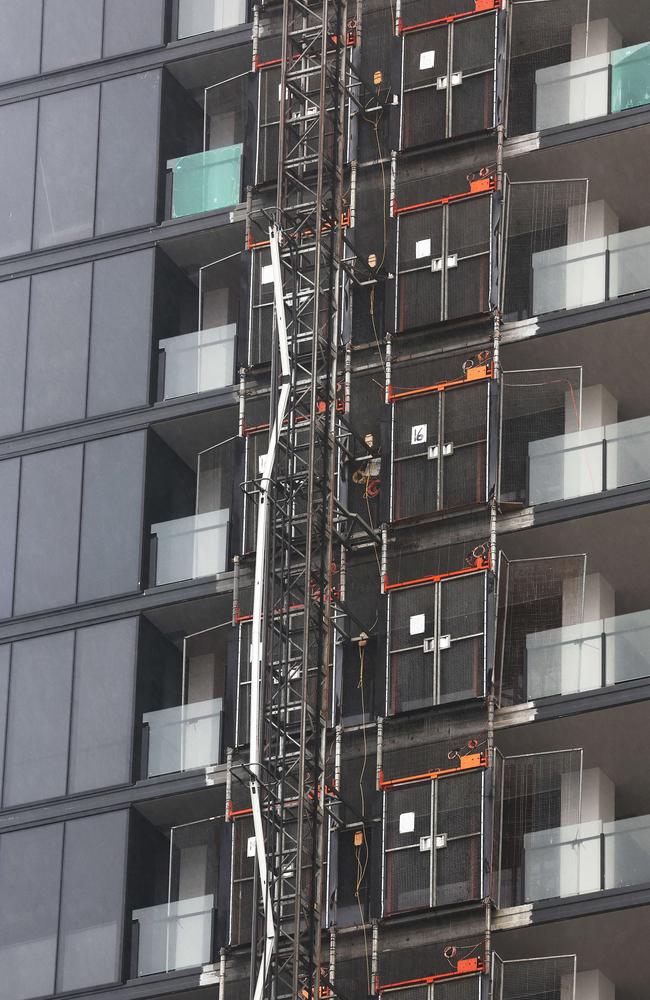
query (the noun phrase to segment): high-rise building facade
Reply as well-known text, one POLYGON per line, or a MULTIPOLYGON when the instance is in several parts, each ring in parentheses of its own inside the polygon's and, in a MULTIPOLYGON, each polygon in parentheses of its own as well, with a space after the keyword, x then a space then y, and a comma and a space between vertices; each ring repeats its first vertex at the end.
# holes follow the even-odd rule
POLYGON ((650 306, 650 240, 645 153, 650 135, 650 8, 636 0, 217 0, 0 0, 0 1000, 99 998, 103 1000, 645 1000, 644 946, 650 913, 650 792, 645 753, 650 723, 650 577, 644 560, 650 520, 650 367, 643 344, 650 306))

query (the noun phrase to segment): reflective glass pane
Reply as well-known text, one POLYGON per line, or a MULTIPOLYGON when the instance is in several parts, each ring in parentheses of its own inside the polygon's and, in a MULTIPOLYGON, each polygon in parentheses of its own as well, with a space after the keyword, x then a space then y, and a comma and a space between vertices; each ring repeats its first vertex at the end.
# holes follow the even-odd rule
POLYGON ((7 806, 65 795, 67 787, 68 749, 74 641, 74 633, 67 632, 17 643, 13 646, 3 802, 7 806))
POLYGON ((540 69, 535 72, 535 99, 536 115, 535 128, 541 130, 607 115, 609 110, 609 52, 540 69))
POLYGON ((611 53, 612 73, 612 86, 611 109, 613 113, 641 106, 650 103, 650 43, 646 42, 638 45, 621 49, 611 53))
POLYGON ((21 614, 73 604, 76 598, 80 504, 80 490, 83 446, 74 446, 26 456, 22 459, 21 496, 16 565, 15 594, 15 614, 21 614))
POLYGON ((218 510, 152 525, 151 532, 155 537, 156 558, 155 586, 213 575, 226 571, 229 515, 229 510, 218 510))
POLYGON ((29 340, 25 408, 25 430, 82 419, 86 413, 86 392, 92 273, 90 263, 34 275, 32 281, 29 340))
POLYGON ((614 298, 650 289, 650 226, 615 234, 608 237, 608 245, 610 253, 609 296, 614 298))
POLYGON ((169 161, 168 168, 172 170, 173 182, 172 205, 172 219, 199 213, 208 212, 239 204, 241 192, 241 161, 243 148, 241 144, 236 145, 214 149, 169 161))
POLYGON ((603 683, 602 622, 596 621, 533 633, 526 636, 526 700, 597 689, 603 683))
POLYGON ((247 0, 179 0, 178 15, 178 38, 183 38, 203 33, 222 30, 245 22, 247 11, 247 0))
POLYGON ((599 891, 601 887, 602 824, 599 820, 586 823, 524 834, 524 898, 526 902, 570 896, 599 891))
POLYGON ((189 770, 220 762, 222 706, 222 699, 218 698, 146 713, 143 717, 143 724, 148 727, 148 757, 147 776, 151 776, 189 770))
POLYGON ((0 435, 19 433, 22 429, 24 384, 30 285, 30 280, 26 278, 0 283, 0 435))
POLYGON ((0 616, 7 619, 12 613, 14 576, 15 572, 15 547, 17 526, 18 504, 18 494, 20 474, 20 459, 14 459, 0 463, 0 509, 2 516, 0 535, 0 563, 5 569, 0 576, 0 616))
POLYGON ((123 919, 128 813, 123 811, 66 822, 64 849, 57 977, 57 991, 78 990, 101 984, 115 982, 119 976, 123 919))
POLYGON ((604 490, 603 475, 603 442, 604 431, 601 427, 531 442, 528 446, 529 468, 529 503, 538 504, 596 493, 604 490))
POLYGON ((104 0, 104 57, 150 48, 164 43, 164 28, 165 0, 139 0, 135 3, 131 0, 104 0))
POLYGON ((603 889, 612 889, 645 884, 650 882, 650 816, 642 816, 603 824, 605 879, 603 889))
POLYGON ((81 629, 77 633, 70 752, 69 792, 73 793, 128 782, 131 776, 131 762, 133 719, 133 696, 136 663, 137 621, 133 619, 81 629))
POLYGON ((167 399, 200 392, 204 392, 232 384, 234 372, 234 346, 237 327, 234 323, 219 328, 204 330, 159 341, 159 347, 164 353, 164 398, 167 399))
POLYGON ((92 86, 46 96, 40 99, 37 175, 35 205, 34 245, 39 248, 86 238, 93 236, 95 205, 95 181, 97 150, 97 127, 99 107, 99 86, 92 86))
POLYGON ((42 73, 97 60, 101 57, 103 9, 103 0, 45 0, 44 5, 43 34, 43 54, 42 73))
POLYGON ((37 75, 40 68, 41 24, 43 0, 4 0, 0 5, 0 80, 5 81, 37 75))
POLYGON ((533 312, 537 315, 558 310, 579 308, 605 300, 607 295, 606 276, 607 236, 585 242, 562 246, 532 254, 533 312))
POLYGON ((605 429, 607 452, 607 477, 606 488, 611 489, 650 480, 650 416, 609 425, 605 429))
POLYGON ((0 647, 0 774, 4 766, 7 713, 8 705, 9 675, 11 655, 11 644, 5 644, 0 647))
POLYGON ((24 1000, 28 998, 52 994, 54 990, 57 928, 58 921, 63 823, 5 834, 0 839, 0 895, 2 902, 0 909, 0 1000, 24 1000))
POLYGON ((650 676, 650 611, 644 611, 608 619, 604 622, 606 667, 606 684, 613 684, 644 677, 650 676))
POLYGON ((0 187, 0 217, 4 220, 0 232, 0 252, 4 257, 31 250, 36 148, 37 100, 3 106, 0 110, 0 134, 2 138, 0 145, 0 176, 2 180, 0 187))
POLYGON ((184 968, 196 967, 210 962, 212 957, 212 934, 214 898, 211 894, 132 911, 132 918, 137 924, 138 953, 137 960, 137 974, 141 976, 184 968))

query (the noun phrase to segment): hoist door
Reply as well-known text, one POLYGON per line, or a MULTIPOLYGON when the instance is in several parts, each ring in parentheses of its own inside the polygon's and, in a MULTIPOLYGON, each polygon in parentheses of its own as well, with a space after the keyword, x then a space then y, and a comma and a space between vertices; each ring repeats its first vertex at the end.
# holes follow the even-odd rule
POLYGON ((434 705, 435 651, 436 634, 435 589, 430 586, 421 586, 394 592, 390 597, 390 650, 388 712, 392 714, 434 705))
POLYGON ((440 404, 441 394, 433 392, 397 401, 394 407, 394 448, 394 473, 392 507, 392 520, 398 520, 438 510, 440 458, 440 404))
POLYGON ((385 837, 384 841, 385 861, 384 879, 385 885, 385 912, 389 914, 427 907, 431 905, 431 878, 432 794, 431 782, 424 782, 393 789, 385 793, 385 837))
POLYGON ((233 846, 231 884, 231 928, 230 939, 233 946, 249 942, 251 938, 256 886, 255 879, 255 844, 253 818, 248 815, 234 820, 232 824, 232 840, 233 846))
POLYGON ((442 459, 440 508, 445 510, 478 505, 486 501, 488 400, 488 382, 484 381, 473 385, 467 385, 444 392, 441 443, 442 459))
POLYGON ((443 258, 443 207, 437 207, 411 212, 400 216, 398 229, 399 261, 398 296, 398 331, 426 325, 432 325, 443 321, 443 272, 445 265, 443 258))
POLYGON ((444 297, 444 319, 449 320, 473 316, 487 312, 490 304, 490 279, 491 219, 492 196, 488 194, 461 200, 448 206, 448 244, 446 258, 444 297))
POLYGON ((280 99, 280 88, 281 66, 273 66, 260 71, 258 75, 258 140, 256 174, 256 183, 260 185, 277 178, 279 137, 280 99))
POLYGON ((481 572, 454 579, 440 581, 440 629, 437 701, 442 704, 482 696, 485 690, 485 630, 487 587, 487 573, 481 572))
POLYGON ((434 870, 434 905, 443 906, 480 898, 482 894, 482 876, 483 864, 481 847, 482 835, 482 805, 483 771, 474 773, 460 774, 435 781, 435 824, 433 850, 434 870))
POLYGON ((457 20, 452 27, 452 45, 453 51, 450 101, 451 105, 451 115, 449 134, 454 137, 486 130, 494 126, 494 93, 497 19, 495 14, 484 14, 476 17, 457 20))
POLYGON ((408 33, 403 36, 403 92, 402 149, 442 140, 447 137, 447 116, 448 92, 446 87, 439 87, 438 82, 447 77, 448 63, 448 29, 447 25, 408 33))

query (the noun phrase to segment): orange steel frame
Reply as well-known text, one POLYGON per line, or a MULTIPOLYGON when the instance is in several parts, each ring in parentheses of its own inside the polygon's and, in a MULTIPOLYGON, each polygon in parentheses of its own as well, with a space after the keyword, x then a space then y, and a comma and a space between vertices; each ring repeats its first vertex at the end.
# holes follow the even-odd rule
POLYGON ((456 202, 480 196, 497 190, 497 179, 495 173, 491 172, 470 181, 470 190, 423 202, 400 207, 394 198, 392 205, 392 211, 394 216, 402 215, 429 208, 442 206, 456 202))
POLYGON ((403 24, 401 17, 398 22, 398 34, 402 35, 412 32, 447 24, 479 14, 493 11, 501 9, 502 4, 502 0, 474 0, 475 10, 464 12, 408 26, 403 24))
POLYGON ((424 977, 387 984, 376 983, 376 992, 380 994, 388 990, 396 990, 409 987, 425 986, 452 979, 461 976, 467 976, 485 972, 485 963, 481 957, 462 959, 458 961, 456 970, 424 977))
POLYGON ((475 565, 465 567, 458 570, 432 575, 417 579, 396 583, 389 583, 387 574, 384 576, 383 583, 384 592, 402 589, 428 583, 436 583, 444 580, 462 576, 479 571, 486 571, 491 568, 489 555, 477 557, 475 565))
POLYGON ((435 769, 429 772, 392 779, 384 779, 382 770, 380 770, 378 785, 380 790, 385 790, 389 788, 427 781, 431 781, 451 775, 483 770, 489 767, 489 755, 482 751, 464 755, 459 758, 459 766, 435 769))
POLYGON ((388 386, 388 401, 393 402, 412 397, 430 393, 441 392, 460 386, 464 386, 480 381, 488 380, 494 377, 493 363, 489 363, 475 366, 467 369, 463 378, 447 380, 431 385, 398 392, 394 392, 391 385, 388 386))

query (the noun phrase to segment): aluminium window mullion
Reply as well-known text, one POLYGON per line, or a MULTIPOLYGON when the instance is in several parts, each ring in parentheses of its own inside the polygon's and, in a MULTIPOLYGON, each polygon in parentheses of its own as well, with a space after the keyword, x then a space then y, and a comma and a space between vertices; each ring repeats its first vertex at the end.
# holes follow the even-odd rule
POLYGON ((454 70, 453 59, 453 44, 454 24, 452 20, 448 27, 447 52, 447 89, 445 115, 445 138, 451 138, 452 132, 453 99, 452 94, 453 89, 452 82, 452 78, 454 70))

